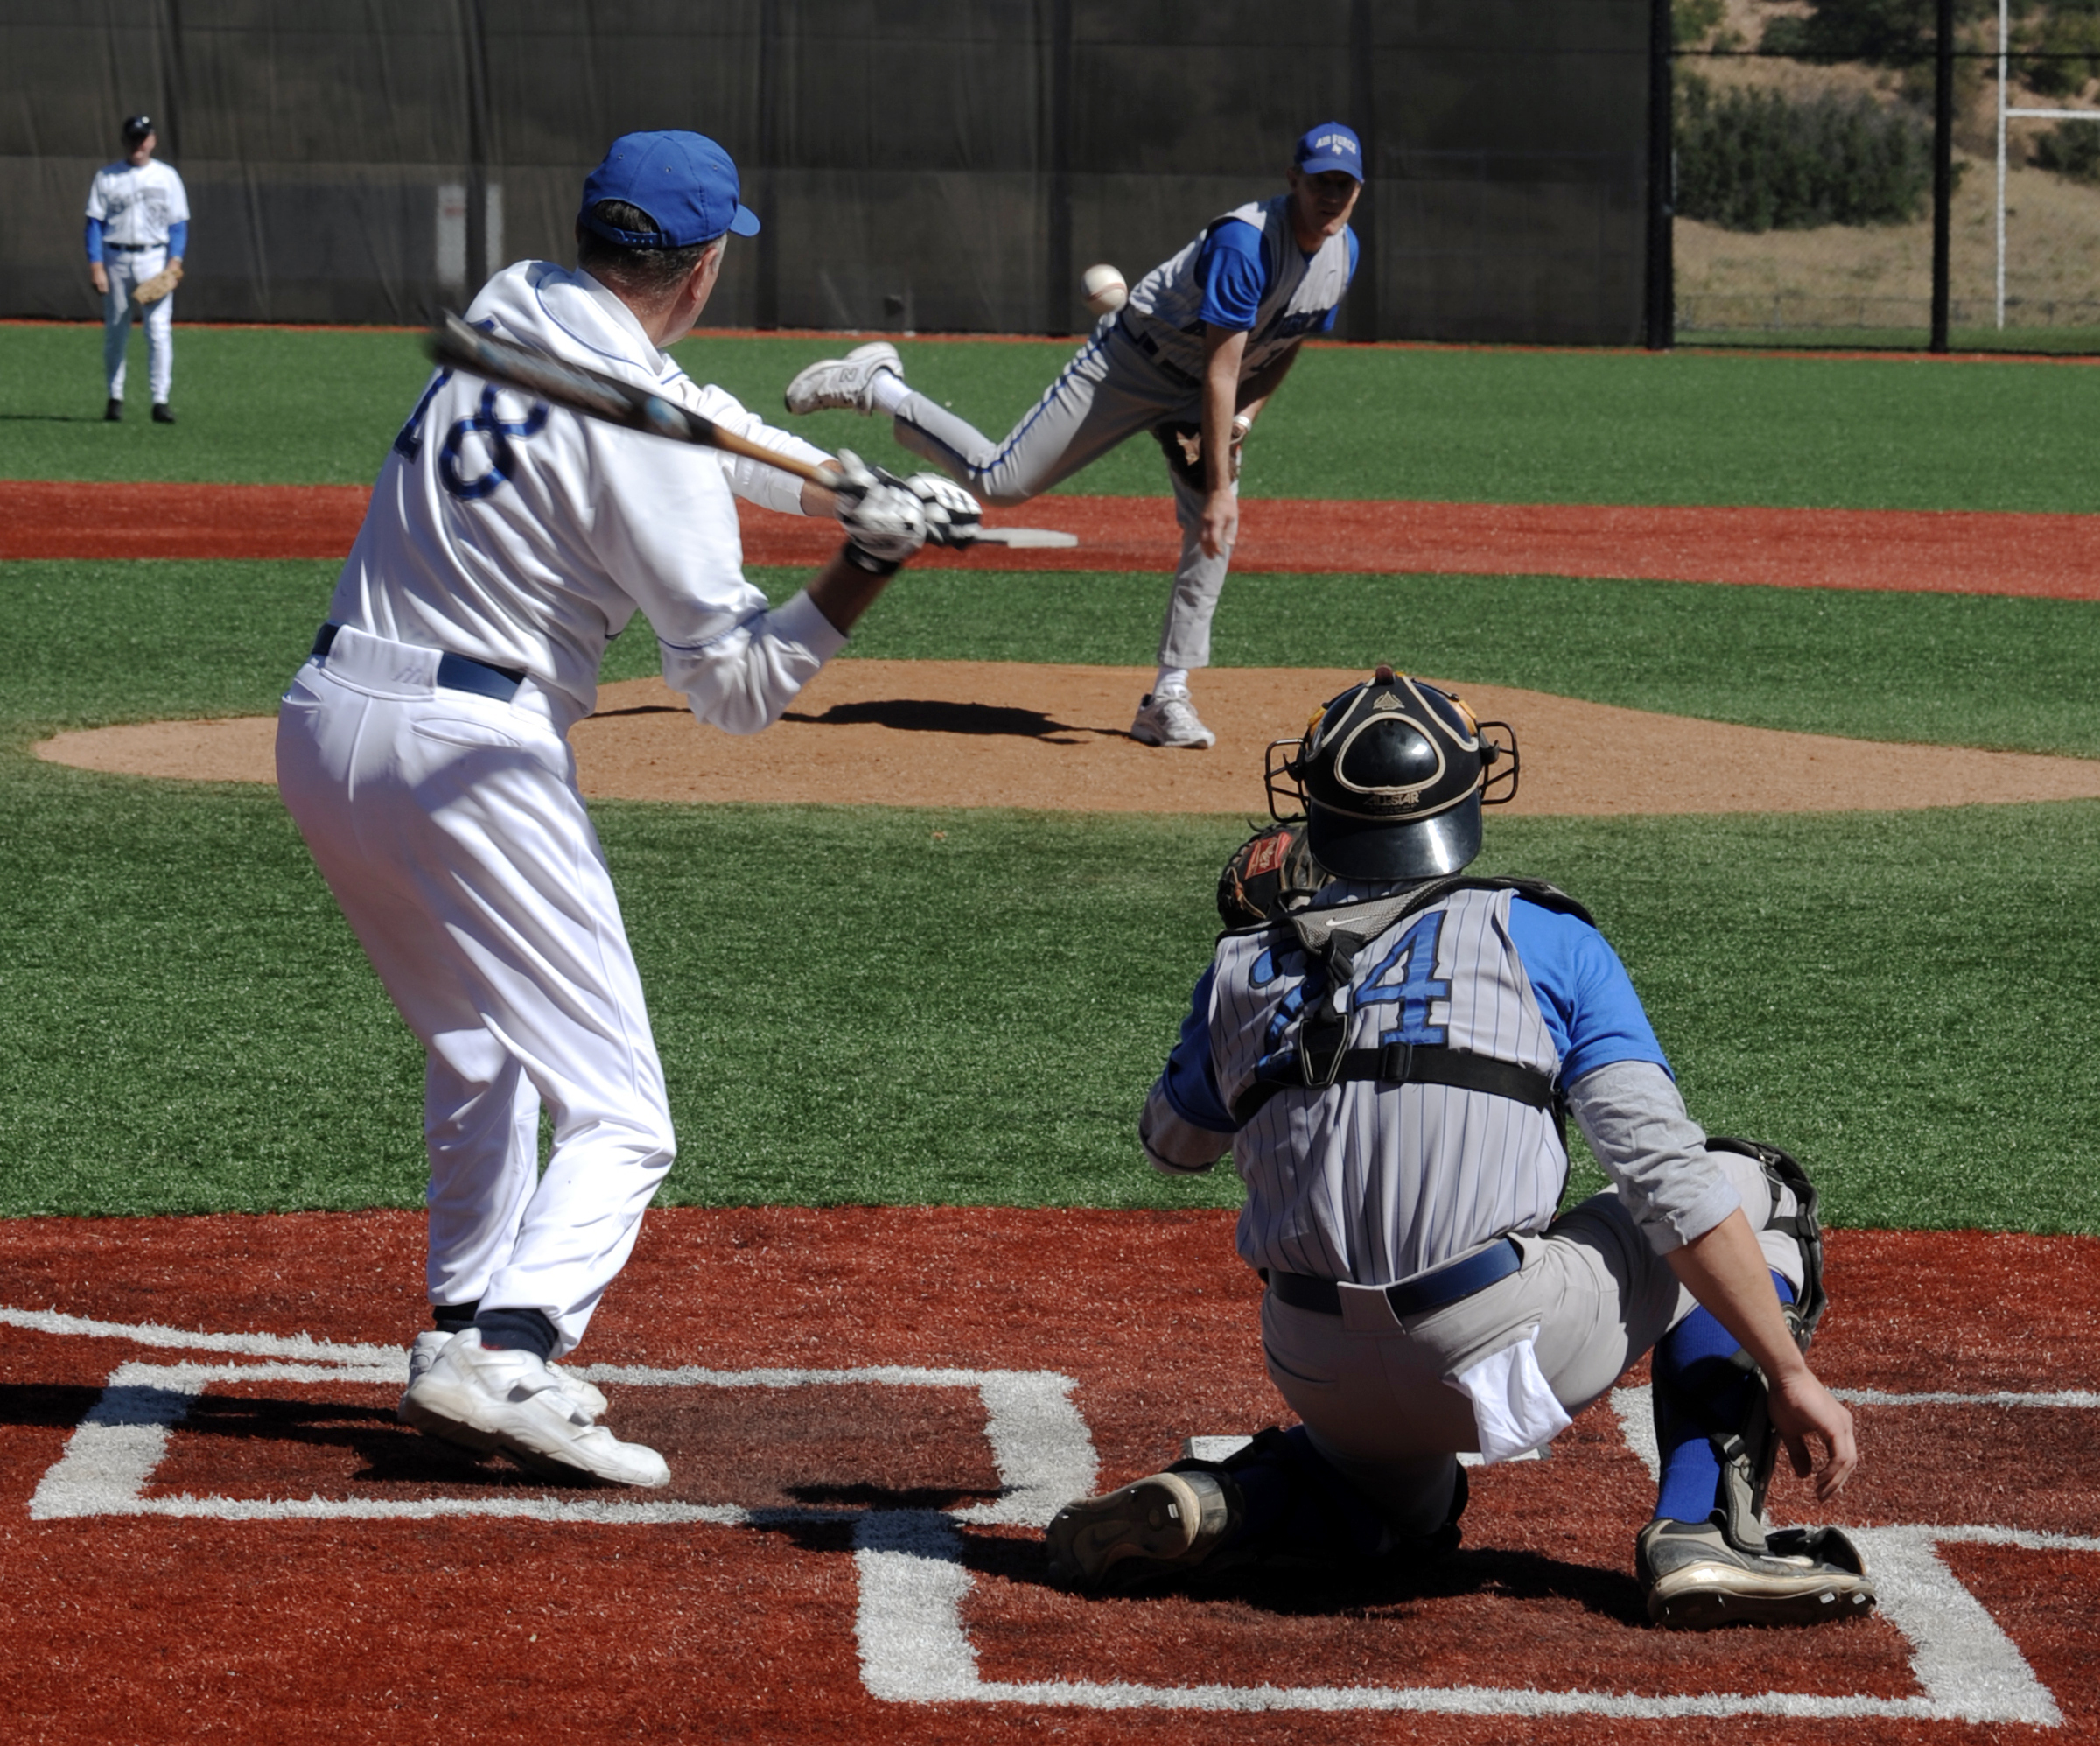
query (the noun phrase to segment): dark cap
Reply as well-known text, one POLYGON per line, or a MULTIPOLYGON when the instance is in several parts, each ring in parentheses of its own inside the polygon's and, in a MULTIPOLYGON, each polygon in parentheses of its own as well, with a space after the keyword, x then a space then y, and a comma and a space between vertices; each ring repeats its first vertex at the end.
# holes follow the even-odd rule
POLYGON ((1301 740, 1271 747, 1270 801, 1275 810, 1280 786, 1305 806, 1309 845, 1317 861, 1332 874, 1362 880, 1418 880, 1459 872, 1480 852, 1481 803, 1513 797, 1516 774, 1516 738, 1503 723, 1484 725, 1502 730, 1500 740, 1489 738, 1462 701, 1438 688, 1382 666, 1371 680, 1336 697, 1316 713, 1301 740), (1286 747, 1289 754, 1278 768, 1273 754, 1286 747), (1508 787, 1489 797, 1487 789, 1508 787))
POLYGON ((138 114, 127 118, 122 124, 122 137, 129 143, 135 144, 156 131, 152 118, 147 114, 138 114))
POLYGON ((1353 129, 1337 121, 1318 124, 1300 137, 1294 150, 1293 163, 1299 171, 1312 174, 1338 170, 1351 175, 1360 185, 1365 179, 1365 165, 1360 137, 1353 129))
POLYGON ((724 149, 711 139, 690 131, 664 130, 628 134, 616 140, 584 184, 579 221, 587 229, 610 242, 634 249, 677 249, 708 242, 728 232, 747 236, 760 231, 759 219, 739 203, 740 186, 736 168, 724 149), (655 233, 626 231, 594 217, 593 207, 606 200, 626 201, 648 214, 659 228, 655 233))

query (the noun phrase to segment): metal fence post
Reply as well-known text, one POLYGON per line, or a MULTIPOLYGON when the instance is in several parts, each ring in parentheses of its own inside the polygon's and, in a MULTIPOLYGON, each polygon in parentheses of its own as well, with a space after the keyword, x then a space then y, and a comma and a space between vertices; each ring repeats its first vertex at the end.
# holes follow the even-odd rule
POLYGON ((1951 164, 1954 67, 1954 0, 1937 0, 1936 54, 1933 220, 1930 352, 1944 354, 1949 349, 1952 167, 1951 164))
POLYGON ((1351 221, 1359 242, 1359 260, 1349 298, 1348 337, 1358 341, 1376 341, 1382 334, 1376 212, 1380 187, 1377 148, 1376 81, 1374 58, 1374 0, 1351 0, 1349 28, 1351 119, 1362 145, 1365 188, 1351 221))
POLYGON ((1673 224, 1674 175, 1672 80, 1674 40, 1671 0, 1650 0, 1648 59, 1648 222, 1646 242, 1645 343, 1648 350, 1667 350, 1673 347, 1675 328, 1673 224))
POLYGON ((1048 142, 1049 162, 1046 263, 1047 280, 1046 333, 1058 336, 1070 333, 1074 271, 1073 252, 1073 90, 1074 18, 1072 0, 1050 0, 1047 53, 1048 142))

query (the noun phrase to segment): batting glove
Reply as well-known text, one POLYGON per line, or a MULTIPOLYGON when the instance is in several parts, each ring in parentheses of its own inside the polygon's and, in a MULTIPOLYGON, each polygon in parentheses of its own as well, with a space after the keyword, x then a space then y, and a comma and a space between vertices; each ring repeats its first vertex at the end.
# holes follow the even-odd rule
POLYGON ((891 575, 920 549, 929 536, 928 517, 920 497, 894 477, 869 467, 850 452, 841 450, 835 459, 841 483, 833 487, 836 515, 847 535, 846 558, 858 567, 872 575, 891 575))
POLYGON ((942 474, 923 472, 906 479, 900 482, 920 500, 928 525, 927 543, 951 548, 965 548, 975 542, 982 529, 982 507, 970 493, 942 474))

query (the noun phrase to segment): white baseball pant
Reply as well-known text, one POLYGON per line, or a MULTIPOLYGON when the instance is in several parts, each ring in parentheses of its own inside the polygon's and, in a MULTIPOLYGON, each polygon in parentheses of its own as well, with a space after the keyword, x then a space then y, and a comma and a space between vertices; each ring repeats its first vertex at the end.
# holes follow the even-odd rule
MULTIPOLYGON (((1133 436, 1170 421, 1200 424, 1200 384, 1161 368, 1111 318, 1105 320, 1003 443, 995 444, 966 421, 927 396, 913 393, 893 416, 894 434, 901 445, 927 459, 986 501, 999 506, 1017 505, 1055 485, 1133 436)), ((1164 666, 1195 669, 1210 664, 1210 628, 1229 566, 1229 554, 1210 558, 1200 546, 1204 494, 1170 470, 1182 544, 1161 633, 1158 660, 1164 666)))
POLYGON ((665 1090, 639 980, 600 846, 575 783, 573 758, 564 735, 575 705, 527 680, 509 704, 437 685, 439 653, 344 628, 323 660, 302 666, 282 700, 276 745, 280 793, 396 1008, 426 1048, 425 1133, 430 1168, 428 1290, 431 1302, 542 1309, 558 1329, 557 1352, 571 1350, 635 1242, 641 1216, 676 1153, 665 1090), (551 1117, 552 1151, 543 1175, 537 1166, 541 1106, 551 1117))
MULTIPOLYGON (((136 307, 131 299, 136 286, 160 272, 168 262, 165 247, 136 251, 108 248, 103 264, 108 289, 104 297, 105 365, 108 399, 122 401, 127 374, 127 353, 132 317, 136 307)), ((156 405, 168 403, 172 391, 172 314, 174 292, 141 311, 146 333, 151 400, 156 405)))

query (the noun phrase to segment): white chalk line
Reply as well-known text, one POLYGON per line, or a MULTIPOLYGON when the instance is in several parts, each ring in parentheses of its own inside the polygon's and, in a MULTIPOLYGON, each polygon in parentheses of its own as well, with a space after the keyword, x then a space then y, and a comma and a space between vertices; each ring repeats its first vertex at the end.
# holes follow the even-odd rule
MULTIPOLYGON (((1005 1490, 998 1502, 953 1511, 784 1509, 556 1497, 392 1500, 142 1497, 174 1427, 203 1389, 220 1380, 400 1385, 406 1374, 401 1350, 269 1335, 220 1335, 0 1308, 0 1325, 298 1363, 121 1364, 31 1501, 32 1518, 109 1515, 202 1518, 228 1521, 507 1518, 606 1525, 710 1525, 747 1528, 853 1521, 862 1592, 856 1628, 864 1681, 873 1695, 900 1703, 962 1701, 1104 1709, 1390 1711, 1452 1714, 1599 1715, 1634 1719, 1761 1714, 1811 1719, 1877 1718, 2059 1725, 2055 1701, 2003 1631, 1937 1556, 1937 1545, 1964 1542, 2050 1551, 2100 1552, 2100 1538, 1964 1525, 1856 1530, 1874 1568, 1884 1615, 1913 1644, 1912 1671, 1924 1694, 1900 1699, 1786 1693, 1650 1695, 1480 1687, 1152 1686, 1116 1682, 982 1680, 960 1612, 975 1582, 962 1561, 959 1522, 1043 1526, 1059 1503, 1092 1490, 1096 1469, 1090 1433, 1071 1399, 1072 1379, 1050 1373, 892 1366, 852 1369, 591 1366, 579 1373, 626 1386, 794 1387, 856 1385, 976 1388, 986 1405, 987 1433, 1005 1490)), ((2094 1407, 2100 1397, 2081 1392, 1900 1394, 1850 1390, 1845 1398, 1876 1406, 2094 1407)), ((1656 1466, 1645 1391, 1617 1390, 1610 1401, 1630 1448, 1656 1466)))

